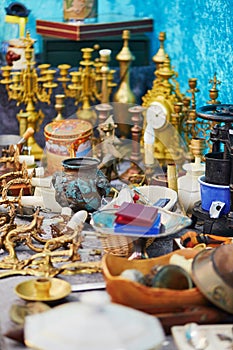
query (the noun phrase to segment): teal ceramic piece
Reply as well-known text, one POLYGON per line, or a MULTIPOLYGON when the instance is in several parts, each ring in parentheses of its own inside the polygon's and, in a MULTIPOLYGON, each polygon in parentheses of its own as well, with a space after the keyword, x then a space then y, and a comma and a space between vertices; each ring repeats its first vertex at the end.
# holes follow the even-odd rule
POLYGON ((104 174, 97 168, 99 161, 98 159, 89 157, 83 157, 81 158, 71 158, 67 159, 62 162, 63 167, 63 171, 55 173, 53 177, 53 183, 55 190, 55 197, 57 202, 63 207, 69 206, 74 212, 81 210, 86 210, 89 212, 97 211, 101 205, 102 196, 106 196, 110 193, 111 186, 104 174))

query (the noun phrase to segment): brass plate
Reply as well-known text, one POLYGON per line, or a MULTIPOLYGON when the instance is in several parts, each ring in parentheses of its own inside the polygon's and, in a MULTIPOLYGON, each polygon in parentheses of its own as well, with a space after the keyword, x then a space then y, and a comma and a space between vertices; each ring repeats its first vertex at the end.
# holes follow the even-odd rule
POLYGON ((25 320, 25 318, 26 316, 42 312, 47 311, 51 309, 51 307, 45 303, 38 301, 34 302, 33 300, 33 302, 29 302, 24 305, 17 304, 13 304, 10 309, 10 317, 12 321, 20 325, 23 325, 25 320))
POLYGON ((39 295, 38 294, 35 287, 35 283, 36 279, 33 279, 22 282, 18 284, 15 288, 15 293, 21 298, 28 301, 53 301, 61 299, 67 296, 71 293, 71 284, 66 281, 56 278, 51 278, 51 287, 48 295, 43 296, 39 295))

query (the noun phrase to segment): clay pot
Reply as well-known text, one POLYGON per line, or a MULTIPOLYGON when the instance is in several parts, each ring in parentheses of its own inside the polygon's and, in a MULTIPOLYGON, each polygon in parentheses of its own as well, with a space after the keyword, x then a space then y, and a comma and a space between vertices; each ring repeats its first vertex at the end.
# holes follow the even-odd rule
POLYGON ((109 194, 111 186, 110 184, 102 172, 98 169, 99 161, 98 159, 90 157, 83 157, 81 158, 69 158, 62 161, 63 171, 55 173, 52 180, 55 190, 55 197, 57 202, 63 207, 68 206, 75 212, 82 210, 90 212, 96 211, 101 205, 102 197, 109 194))

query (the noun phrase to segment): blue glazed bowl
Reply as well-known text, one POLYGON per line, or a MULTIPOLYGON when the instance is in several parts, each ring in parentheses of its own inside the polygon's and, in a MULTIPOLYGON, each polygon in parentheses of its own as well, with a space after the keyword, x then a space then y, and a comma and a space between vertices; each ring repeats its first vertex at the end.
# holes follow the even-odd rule
POLYGON ((209 211, 209 210, 213 201, 220 201, 225 203, 225 205, 221 211, 220 215, 224 215, 229 213, 230 211, 231 204, 230 197, 230 186, 220 185, 218 185, 206 182, 205 176, 199 176, 198 180, 200 184, 201 198, 201 205, 203 210, 209 211))

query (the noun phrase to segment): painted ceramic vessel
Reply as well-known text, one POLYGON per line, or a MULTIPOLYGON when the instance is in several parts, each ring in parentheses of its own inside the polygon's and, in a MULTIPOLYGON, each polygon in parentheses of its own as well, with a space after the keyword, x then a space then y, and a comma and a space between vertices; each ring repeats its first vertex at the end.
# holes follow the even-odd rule
POLYGON ((63 169, 62 165, 62 161, 71 157, 75 157, 74 158, 91 156, 91 149, 92 125, 88 122, 83 120, 73 119, 66 119, 64 120, 54 121, 46 125, 44 129, 44 133, 46 142, 46 147, 47 169, 48 174, 52 175, 56 171, 60 171, 63 169))
POLYGON ((55 190, 55 197, 57 202, 63 207, 69 206, 74 212, 85 209, 89 212, 97 211, 101 205, 102 197, 109 194, 111 186, 110 184, 102 172, 98 169, 99 161, 98 159, 90 157, 81 157, 79 158, 71 158, 65 159, 62 163, 63 171, 55 173, 53 177, 53 183, 55 190))
POLYGON ((183 176, 179 177, 177 181, 178 185, 178 193, 179 199, 184 207, 185 211, 189 213, 191 213, 195 203, 201 200, 200 185, 198 181, 199 177, 204 174, 205 170, 205 164, 199 164, 196 168, 194 163, 184 164, 183 168, 186 172, 187 173, 183 176))

